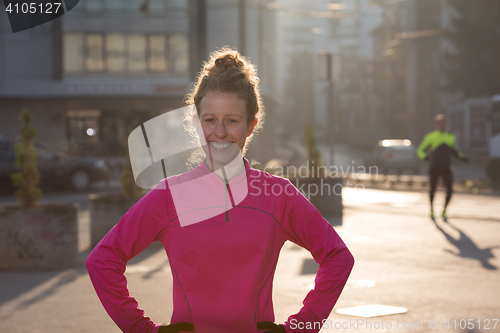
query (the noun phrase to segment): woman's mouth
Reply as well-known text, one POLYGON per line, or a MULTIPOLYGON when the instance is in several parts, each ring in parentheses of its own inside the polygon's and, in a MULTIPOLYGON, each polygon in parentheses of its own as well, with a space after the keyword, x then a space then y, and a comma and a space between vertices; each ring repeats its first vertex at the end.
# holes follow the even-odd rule
POLYGON ((217 149, 223 149, 228 147, 231 143, 229 142, 210 142, 211 146, 217 149))

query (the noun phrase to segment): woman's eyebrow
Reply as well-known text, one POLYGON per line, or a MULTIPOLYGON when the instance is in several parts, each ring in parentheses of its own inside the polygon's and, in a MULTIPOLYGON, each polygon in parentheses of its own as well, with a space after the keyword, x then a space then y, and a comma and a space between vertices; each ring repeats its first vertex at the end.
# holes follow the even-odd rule
POLYGON ((241 118, 244 118, 239 114, 229 114, 225 116, 237 116, 241 118))
MULTIPOLYGON (((236 114, 228 114, 224 115, 225 117, 230 116, 237 116, 241 118, 243 118, 243 116, 239 114, 235 113, 236 114)), ((202 118, 210 116, 216 116, 213 114, 204 114, 201 116, 202 118)))

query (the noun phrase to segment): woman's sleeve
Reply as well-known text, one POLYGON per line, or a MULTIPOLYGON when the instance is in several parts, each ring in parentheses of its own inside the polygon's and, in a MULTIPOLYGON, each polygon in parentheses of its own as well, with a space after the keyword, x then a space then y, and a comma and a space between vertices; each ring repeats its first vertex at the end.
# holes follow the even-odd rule
POLYGON ((129 293, 126 278, 124 274, 127 262, 136 255, 145 249, 151 242, 160 239, 166 228, 167 213, 166 188, 160 184, 141 199, 128 211, 91 252, 86 261, 86 267, 93 285, 99 298, 108 314, 123 332, 139 332, 156 333, 160 325, 156 324, 144 315, 144 311, 140 309, 137 302, 129 293))
POLYGON ((319 331, 318 325, 328 318, 344 287, 354 264, 354 258, 344 243, 334 229, 321 215, 318 210, 289 182, 283 205, 283 231, 287 239, 309 250, 319 267, 315 280, 315 288, 309 292, 303 302, 303 306, 299 312, 289 317, 284 325, 287 332, 305 332, 310 333, 319 331), (316 327, 316 329, 307 329, 308 323, 310 327, 316 327))

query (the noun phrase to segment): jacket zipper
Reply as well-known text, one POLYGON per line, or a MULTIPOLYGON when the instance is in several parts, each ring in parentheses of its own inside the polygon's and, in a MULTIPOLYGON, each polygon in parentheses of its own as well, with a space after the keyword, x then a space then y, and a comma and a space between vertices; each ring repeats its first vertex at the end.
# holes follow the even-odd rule
POLYGON ((229 222, 228 202, 229 192, 229 186, 228 182, 226 182, 225 205, 225 221, 226 223, 229 222))
POLYGON ((227 177, 223 167, 221 170, 222 170, 224 178, 225 188, 225 221, 226 223, 229 222, 229 218, 228 201, 228 197, 231 201, 231 207, 234 207, 234 201, 232 197, 232 194, 230 194, 229 179, 228 181, 227 177))

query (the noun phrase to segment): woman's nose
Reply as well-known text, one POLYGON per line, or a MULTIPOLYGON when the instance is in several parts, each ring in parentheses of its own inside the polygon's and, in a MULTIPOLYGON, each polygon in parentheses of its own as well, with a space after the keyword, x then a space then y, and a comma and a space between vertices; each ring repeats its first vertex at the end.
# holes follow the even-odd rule
POLYGON ((227 134, 224 123, 222 122, 220 122, 219 124, 218 122, 215 133, 216 137, 221 138, 223 138, 227 136, 227 134))

